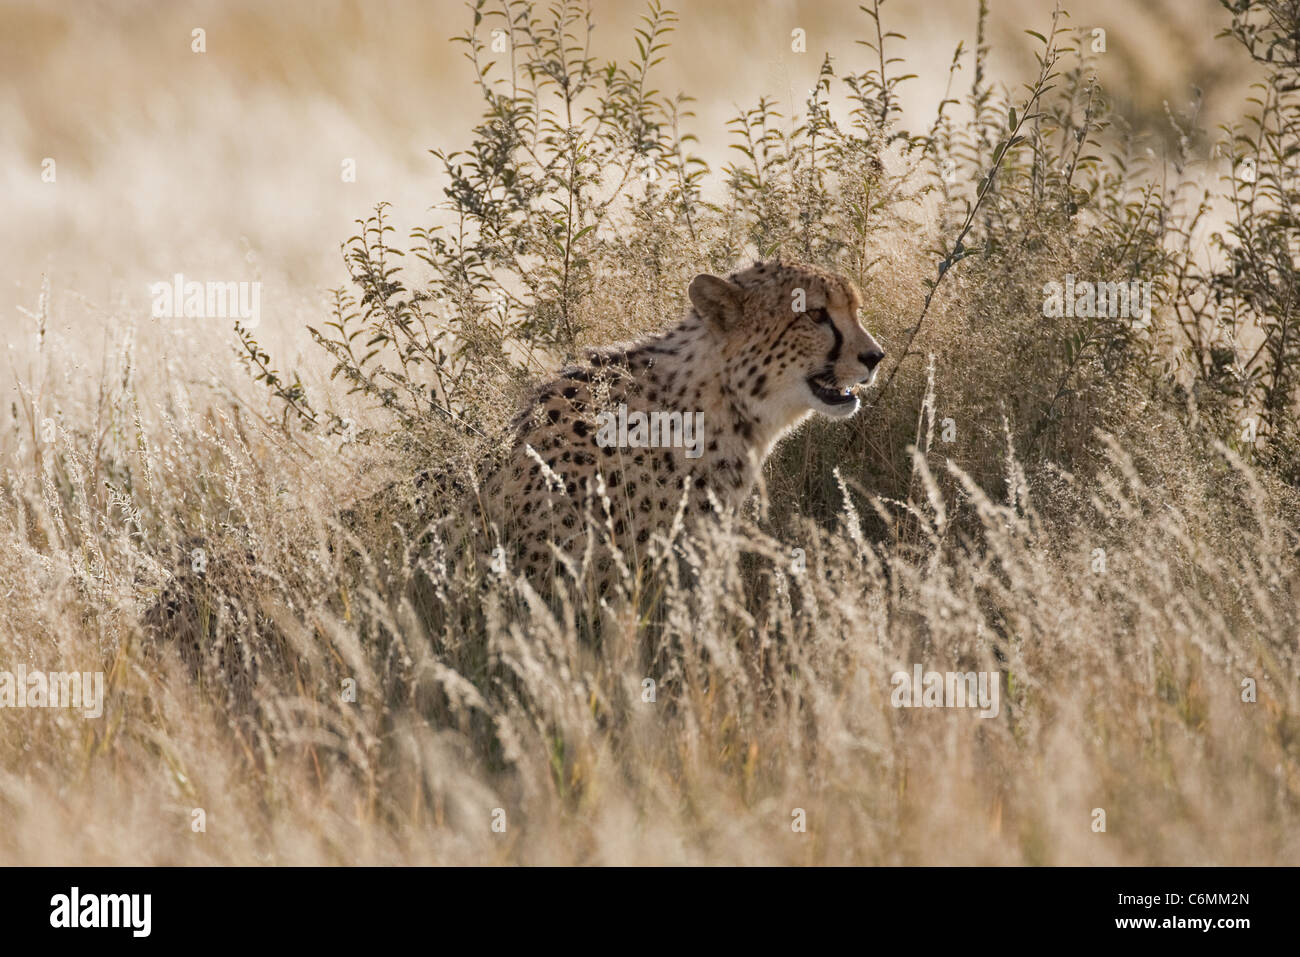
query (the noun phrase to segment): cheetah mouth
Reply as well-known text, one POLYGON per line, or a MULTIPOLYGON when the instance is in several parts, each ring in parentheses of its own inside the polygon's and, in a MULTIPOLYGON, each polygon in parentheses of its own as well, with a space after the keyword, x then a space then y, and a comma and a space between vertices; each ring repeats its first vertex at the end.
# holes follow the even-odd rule
POLYGON ((806 382, 811 393, 818 402, 834 410, 834 414, 842 415, 856 410, 858 399, 852 390, 852 386, 839 386, 829 373, 821 373, 807 377, 806 382))

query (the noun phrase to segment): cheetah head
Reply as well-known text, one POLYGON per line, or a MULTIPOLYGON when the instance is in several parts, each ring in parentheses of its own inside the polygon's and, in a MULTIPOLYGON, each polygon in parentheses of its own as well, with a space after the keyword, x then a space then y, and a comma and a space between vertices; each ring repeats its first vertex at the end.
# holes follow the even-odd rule
POLYGON ((858 388, 870 383, 885 352, 857 318, 862 301, 851 280, 814 266, 770 260, 757 263, 724 279, 702 273, 688 287, 692 304, 718 338, 731 386, 741 395, 791 421, 811 411, 833 418, 847 418, 859 410, 858 388))

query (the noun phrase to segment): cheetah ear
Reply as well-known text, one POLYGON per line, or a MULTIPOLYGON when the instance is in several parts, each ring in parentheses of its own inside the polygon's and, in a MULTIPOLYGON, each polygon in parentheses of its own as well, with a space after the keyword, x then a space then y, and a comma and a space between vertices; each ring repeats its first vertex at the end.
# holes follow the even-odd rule
POLYGON ((709 274, 700 274, 693 279, 688 290, 690 300, 698 313, 714 326, 723 330, 731 328, 738 322, 741 315, 741 291, 737 285, 709 274))

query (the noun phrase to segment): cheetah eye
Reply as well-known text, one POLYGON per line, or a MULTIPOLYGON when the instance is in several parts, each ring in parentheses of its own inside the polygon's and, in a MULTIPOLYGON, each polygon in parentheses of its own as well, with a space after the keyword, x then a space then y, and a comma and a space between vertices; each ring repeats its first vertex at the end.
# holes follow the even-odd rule
POLYGON ((831 317, 828 311, 823 307, 808 311, 807 315, 815 322, 819 324, 831 323, 831 317))

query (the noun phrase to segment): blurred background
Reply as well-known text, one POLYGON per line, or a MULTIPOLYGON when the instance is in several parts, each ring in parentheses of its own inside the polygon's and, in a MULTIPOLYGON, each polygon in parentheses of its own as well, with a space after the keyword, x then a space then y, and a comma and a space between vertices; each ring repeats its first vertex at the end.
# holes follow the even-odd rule
MULTIPOLYGON (((1099 354, 1138 337, 1092 337, 1089 324, 1045 328, 1037 291, 1068 264, 1114 263, 1123 215, 1097 230, 1051 226, 1044 258, 1007 251, 953 272, 912 356, 935 350, 941 415, 960 415, 959 444, 935 446, 929 472, 911 454, 923 388, 933 427, 936 391, 912 361, 888 403, 847 425, 813 424, 774 461, 768 491, 806 539, 827 557, 809 643, 785 654, 763 625, 758 669, 722 647, 751 615, 738 553, 702 552, 716 595, 668 606, 693 626, 682 704, 666 718, 606 706, 642 680, 623 650, 596 668, 574 631, 517 619, 547 642, 536 658, 509 615, 486 617, 489 643, 530 664, 539 711, 499 710, 522 732, 520 785, 384 688, 395 657, 378 636, 410 605, 401 575, 372 595, 363 577, 345 627, 333 603, 352 578, 352 549, 320 550, 338 509, 400 474, 422 448, 386 463, 376 446, 275 428, 281 405, 240 366, 230 320, 154 320, 148 285, 172 279, 262 282, 260 339, 283 371, 300 369, 313 405, 357 417, 374 402, 324 387, 332 362, 304 331, 329 319, 328 290, 347 280, 339 248, 379 201, 391 202, 398 243, 442 201, 443 179, 429 149, 463 149, 483 106, 459 44, 474 15, 460 0, 0 1, 0 333, 7 349, 0 384, 0 662, 115 662, 105 729, 43 710, 0 738, 0 863, 691 863, 1296 863, 1300 754, 1295 657, 1295 507, 1206 450, 1218 427, 1238 435, 1233 401, 1206 389, 1193 409, 1170 384, 1135 379, 1146 350, 1112 368, 1099 354), (212 692, 135 643, 167 575, 190 571, 196 531, 214 568, 236 568, 215 625, 234 633, 265 611, 302 657, 266 686, 272 715, 235 740, 212 692), (1004 639, 1016 677, 1015 721, 1002 728, 903 719, 875 694, 895 654, 965 662, 1004 639), (857 517, 839 467, 852 487, 933 504, 940 457, 1009 501, 973 519, 951 471, 943 550, 929 523, 903 522, 888 564, 865 561, 861 537, 830 531, 831 516, 857 517), (322 693, 338 662, 362 675, 363 709, 322 693), (1025 440, 1035 503, 1059 518, 1059 531, 1027 510, 1028 479, 1003 442, 1025 440), (473 815, 511 806, 509 844, 473 815), (1238 674, 1260 676, 1259 707, 1240 708, 1238 674), (790 806, 817 814, 809 842, 789 829, 790 806), (190 813, 201 805, 211 816, 210 841, 193 837, 190 813), (1111 835, 1093 833, 1088 811, 1115 808, 1111 835), (1116 436, 1116 450, 1101 459, 1096 423, 1116 436), (1099 541, 1116 574, 1097 578, 1099 541), (1068 257, 1075 236, 1095 243, 1068 257)), ((868 69, 874 23, 853 0, 678 2, 679 24, 654 82, 693 95, 698 151, 717 169, 731 158, 727 121, 766 94, 801 106, 827 51, 843 73, 868 69), (805 31, 806 53, 791 51, 792 30, 805 31)), ((1214 37, 1230 19, 1217 0, 1097 0, 1068 7, 1075 28, 1105 30, 1106 49, 1092 58, 1116 114, 1158 150, 1174 115, 1201 101, 1198 129, 1237 121, 1256 70, 1235 41, 1214 37)), ((959 39, 967 50, 953 96, 969 91, 979 0, 887 0, 882 9, 894 71, 918 74, 904 86, 904 126, 928 131, 959 39)), ((1038 73, 1028 30, 1049 31, 1054 0, 990 0, 987 35, 991 80, 1017 91, 1038 73)), ((897 219, 880 228, 901 251, 869 304, 884 330, 902 334, 935 268, 897 219)), ((593 0, 596 56, 628 58, 642 0, 593 0)), ((651 284, 636 274, 611 292, 602 331, 660 321, 680 284, 648 306, 618 297, 651 284)), ((457 636, 445 682, 482 674, 481 644, 457 636)), ((503 418, 501 375, 492 367, 466 387, 503 418)), ((452 594, 470 624, 486 604, 474 583, 452 594)))
MULTIPOLYGON (((390 200, 400 236, 441 199, 441 178, 428 149, 461 147, 480 108, 462 46, 449 40, 472 26, 472 10, 459 0, 362 0, 179 2, 9 0, 0 4, 0 182, 6 238, 0 269, 0 322, 13 347, 19 305, 34 309, 44 275, 55 298, 71 293, 95 307, 148 313, 148 283, 182 272, 189 278, 262 280, 262 337, 274 343, 323 311, 324 291, 345 279, 337 247, 377 202, 390 200), (342 181, 343 161, 355 160, 356 182, 342 181), (194 29, 204 30, 205 53, 192 52, 194 29), (41 180, 46 159, 54 160, 54 183, 41 180)), ((873 26, 855 3, 829 0, 697 0, 677 4, 680 22, 658 76, 662 89, 693 94, 701 153, 716 167, 727 160, 725 121, 766 92, 787 104, 805 98, 826 50, 845 68, 864 69, 869 52, 857 43, 873 26), (791 31, 806 31, 807 53, 791 52, 791 31)), ((1104 91, 1138 129, 1163 130, 1165 105, 1182 112, 1203 91, 1202 127, 1211 128, 1242 102, 1246 73, 1238 45, 1214 38, 1206 23, 1228 21, 1217 0, 1094 0, 1069 7, 1073 25, 1106 30, 1106 53, 1097 59, 1104 91)), ((886 26, 907 36, 889 47, 918 78, 906 85, 906 120, 913 129, 925 129, 941 97, 955 45, 975 35, 976 0, 893 0, 882 7, 886 26)), ((1035 69, 1026 28, 1045 32, 1053 9, 1049 0, 994 0, 988 38, 997 80, 1017 87, 1035 69)), ((594 0, 596 54, 626 56, 641 3, 594 0)), ((64 324, 95 311, 55 309, 64 324)), ((971 80, 968 55, 957 95, 971 80)))

